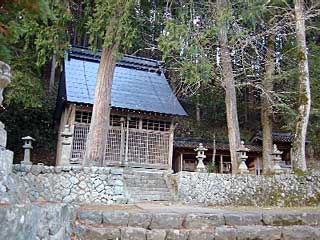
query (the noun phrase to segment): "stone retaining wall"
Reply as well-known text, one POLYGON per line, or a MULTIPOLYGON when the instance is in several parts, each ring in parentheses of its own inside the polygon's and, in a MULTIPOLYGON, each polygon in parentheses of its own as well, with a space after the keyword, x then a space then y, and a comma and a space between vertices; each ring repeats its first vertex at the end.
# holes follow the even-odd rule
POLYGON ((76 213, 75 207, 68 204, 39 203, 37 204, 30 204, 0 205, 0 239, 13 240, 24 240, 28 239, 33 240, 41 239, 50 240, 70 240, 72 235, 74 222, 75 222, 76 213))
POLYGON ((13 165, 13 178, 16 179, 17 186, 23 186, 27 194, 30 201, 42 201, 65 202, 88 203, 104 203, 108 204, 121 203, 126 203, 126 198, 124 189, 123 168, 101 167, 89 167, 91 168, 77 166, 67 167, 53 167, 37 165, 28 166, 26 165, 13 165))
POLYGON ((192 203, 196 204, 200 203, 208 205, 219 205, 224 206, 228 205, 241 206, 312 206, 319 205, 320 201, 320 173, 316 173, 306 176, 298 176, 294 174, 287 174, 271 176, 240 175, 218 174, 181 172, 174 175, 172 179, 176 189, 179 199, 186 203, 192 203))
MULTIPOLYGON (((315 173, 305 176, 298 176, 294 174, 288 174, 272 176, 238 175, 181 172, 171 176, 172 182, 179 200, 185 203, 228 206, 315 206, 320 204, 320 173, 315 173)), ((77 203, 99 203, 112 204, 127 203, 130 198, 125 182, 125 173, 123 168, 109 167, 91 167, 89 168, 76 166, 68 167, 61 167, 14 165, 12 174, 0 176, 0 202, 14 202, 18 203, 30 201, 74 202, 77 203)))

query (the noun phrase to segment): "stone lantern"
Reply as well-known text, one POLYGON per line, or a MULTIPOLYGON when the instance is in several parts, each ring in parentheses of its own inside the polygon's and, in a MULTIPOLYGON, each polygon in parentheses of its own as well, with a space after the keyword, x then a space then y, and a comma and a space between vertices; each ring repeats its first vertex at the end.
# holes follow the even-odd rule
POLYGON ((0 62, 0 105, 2 105, 3 99, 3 91, 11 81, 11 70, 9 65, 1 61, 0 62))
MULTIPOLYGON (((13 159, 13 152, 9 150, 6 149, 7 137, 7 132, 6 132, 4 124, 0 121, 0 172, 7 174, 11 172, 12 165, 13 159)), ((4 89, 11 81, 11 74, 9 65, 1 61, 0 62, 0 106, 2 106, 3 98, 3 93, 4 89)))
POLYGON ((23 148, 24 150, 24 160, 20 163, 23 164, 28 165, 32 165, 31 158, 31 149, 33 149, 32 145, 32 141, 35 141, 35 139, 29 136, 25 137, 22 138, 22 139, 24 142, 23 148))
POLYGON ((241 143, 240 148, 236 151, 240 154, 240 158, 241 162, 239 166, 239 170, 240 174, 248 174, 249 172, 248 168, 245 162, 246 162, 247 158, 248 158, 247 153, 247 152, 251 150, 247 148, 246 148, 244 144, 244 141, 241 141, 241 143))
POLYGON ((206 157, 207 156, 203 153, 208 150, 205 148, 204 147, 202 143, 199 143, 199 146, 195 149, 193 150, 197 152, 197 156, 196 157, 198 161, 198 163, 196 169, 197 172, 207 172, 207 170, 203 162, 203 161, 206 157))
POLYGON ((280 162, 282 159, 281 155, 282 155, 283 152, 279 150, 278 149, 276 144, 274 144, 273 147, 273 152, 271 154, 273 158, 274 163, 273 168, 273 170, 275 174, 279 174, 284 173, 284 169, 282 169, 281 165, 280 167, 280 162))
POLYGON ((65 125, 65 129, 64 130, 61 134, 62 140, 61 145, 62 143, 61 156, 60 165, 68 166, 71 163, 70 160, 72 148, 72 139, 73 135, 72 133, 69 125, 65 125))
MULTIPOLYGON (((3 92, 4 90, 11 81, 11 76, 10 69, 9 65, 1 61, 0 62, 0 106, 2 106, 3 98, 3 92)), ((1 121, 0 123, 0 145, 2 148, 6 148, 7 136, 7 135, 4 124, 1 121)))

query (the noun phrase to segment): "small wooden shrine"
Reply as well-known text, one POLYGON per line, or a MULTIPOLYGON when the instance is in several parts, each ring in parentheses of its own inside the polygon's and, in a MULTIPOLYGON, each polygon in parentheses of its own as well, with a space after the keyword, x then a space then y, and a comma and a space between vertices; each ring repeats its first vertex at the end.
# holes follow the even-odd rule
MULTIPOLYGON (((172 91, 159 62, 151 59, 125 55, 116 65, 111 95, 111 103, 112 107, 108 134, 105 153, 104 166, 126 164, 133 166, 167 169, 171 169, 174 135, 173 118, 177 116, 183 116, 187 115, 172 91)), ((100 52, 95 53, 83 48, 74 47, 67 52, 64 64, 64 69, 60 82, 57 109, 59 124, 59 136, 57 150, 57 165, 81 164, 85 152, 86 140, 91 118, 94 91, 100 56, 100 52)))

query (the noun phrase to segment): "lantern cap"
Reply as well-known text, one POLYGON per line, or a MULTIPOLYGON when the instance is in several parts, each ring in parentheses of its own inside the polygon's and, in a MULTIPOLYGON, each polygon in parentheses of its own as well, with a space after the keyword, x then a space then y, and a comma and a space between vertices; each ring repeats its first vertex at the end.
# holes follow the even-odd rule
POLYGON ((199 146, 195 149, 193 150, 196 151, 205 151, 209 150, 205 148, 202 143, 199 143, 199 146))
POLYGON ((241 141, 241 144, 237 151, 238 152, 248 152, 251 150, 244 145, 244 141, 241 141))
POLYGON ((35 139, 29 136, 28 136, 21 138, 22 140, 27 141, 28 140, 35 141, 35 139))
POLYGON ((280 151, 275 143, 273 146, 273 151, 271 155, 280 155, 284 152, 282 151, 280 151))
POLYGON ((71 133, 70 126, 69 125, 65 125, 65 129, 64 130, 61 134, 62 137, 70 137, 74 134, 71 133))

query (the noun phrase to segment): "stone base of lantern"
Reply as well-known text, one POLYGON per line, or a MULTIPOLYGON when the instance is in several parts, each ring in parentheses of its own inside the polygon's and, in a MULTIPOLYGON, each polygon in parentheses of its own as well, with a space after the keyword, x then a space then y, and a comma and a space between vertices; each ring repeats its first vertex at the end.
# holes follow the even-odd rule
POLYGON ((248 174, 249 172, 249 171, 244 161, 242 161, 239 166, 239 173, 242 174, 248 174))
POLYGON ((285 172, 284 169, 282 169, 280 165, 278 164, 280 163, 275 163, 274 167, 273 168, 274 173, 277 174, 283 174, 285 172))
POLYGON ((9 150, 6 149, 7 135, 7 133, 2 122, 0 122, 0 170, 1 174, 7 175, 11 172, 12 168, 13 160, 13 152, 9 150))
POLYGON ((5 125, 0 121, 0 146, 1 146, 5 148, 6 147, 7 139, 7 133, 5 129, 5 125))
POLYGON ((204 164, 202 159, 197 161, 199 162, 198 163, 196 169, 197 172, 206 173, 207 171, 207 170, 204 164))
POLYGON ((32 165, 34 164, 30 161, 21 161, 20 164, 25 165, 32 165))

